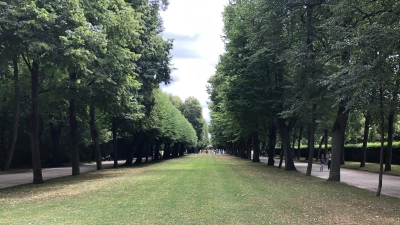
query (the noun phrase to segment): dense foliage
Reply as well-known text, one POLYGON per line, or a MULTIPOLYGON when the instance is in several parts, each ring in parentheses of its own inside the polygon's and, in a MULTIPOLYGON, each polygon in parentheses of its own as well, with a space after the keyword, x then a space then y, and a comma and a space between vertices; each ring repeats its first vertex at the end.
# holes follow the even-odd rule
POLYGON ((95 159, 100 170, 102 155, 111 154, 117 167, 116 159, 127 158, 127 164, 131 164, 134 157, 138 158, 144 153, 159 156, 159 149, 174 146, 182 153, 185 147, 197 146, 196 133, 192 126, 158 88, 160 83, 170 83, 172 40, 162 40, 161 33, 163 29, 159 11, 167 9, 168 0, 157 1, 139 0, 130 1, 120 0, 102 0, 98 1, 80 0, 56 1, 43 0, 31 1, 19 0, 17 1, 0 1, 0 166, 6 170, 11 166, 33 166, 34 183, 42 183, 41 166, 57 166, 63 163, 72 162, 72 175, 79 175, 79 161, 95 159))
MULTIPOLYGON (((235 154, 245 158, 250 158, 250 150, 253 150, 253 160, 258 157, 258 148, 273 156, 276 142, 281 144, 285 158, 285 170, 295 169, 292 160, 294 142, 298 137, 299 143, 303 136, 308 143, 310 154, 314 154, 314 143, 319 143, 318 137, 331 141, 333 154, 333 166, 330 175, 331 180, 340 180, 340 164, 343 159, 343 144, 364 142, 366 146, 369 136, 375 141, 382 139, 391 143, 398 134, 394 129, 398 107, 400 51, 399 33, 400 27, 400 6, 398 1, 335 1, 313 0, 302 1, 242 0, 231 0, 224 10, 224 39, 226 51, 220 58, 215 75, 209 79, 208 91, 210 95, 211 123, 210 131, 213 145, 223 147, 235 154), (331 138, 326 136, 331 130, 331 138)), ((386 168, 390 171, 391 147, 386 154, 386 168)), ((365 157, 361 161, 361 166, 365 165, 365 157)))

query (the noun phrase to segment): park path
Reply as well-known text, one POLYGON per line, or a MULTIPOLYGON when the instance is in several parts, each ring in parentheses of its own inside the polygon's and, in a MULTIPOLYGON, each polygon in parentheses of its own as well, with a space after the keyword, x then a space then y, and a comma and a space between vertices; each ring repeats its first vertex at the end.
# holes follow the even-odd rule
MULTIPOLYGON (((375 192, 377 191, 379 174, 375 173, 341 168, 341 182, 357 187, 369 190, 375 192)), ((23 172, 25 173, 6 174, 0 175, 0 189, 19 185, 32 183, 33 179, 33 175, 32 172, 23 172)), ((383 175, 383 183, 381 192, 382 194, 400 198, 400 177, 389 175, 383 175)), ((70 176, 72 172, 71 167, 61 167, 59 168, 47 168, 42 170, 42 175, 44 180, 65 176, 70 176)), ((326 166, 323 172, 319 172, 319 165, 313 163, 312 173, 311 175, 324 179, 328 179, 329 173, 326 166)), ((96 163, 86 164, 80 166, 80 172, 83 173, 96 170, 96 163)), ((307 169, 307 163, 301 162, 295 162, 295 165, 298 171, 305 174, 307 169)), ((102 161, 103 169, 104 169, 113 167, 113 161, 102 161)), ((267 163, 268 157, 260 157, 260 162, 267 163)), ((277 167, 279 161, 275 159, 275 164, 277 167)), ((119 165, 122 165, 125 161, 119 161, 119 165)))
MULTIPOLYGON (((0 189, 19 185, 33 183, 33 172, 22 172, 24 173, 4 174, 0 175, 0 189)), ((57 168, 48 168, 42 169, 42 174, 43 180, 53 179, 54 178, 66 176, 71 176, 72 172, 72 167, 59 167, 57 168)), ((84 173, 97 170, 95 162, 90 164, 86 164, 80 165, 80 173, 84 173)), ((102 168, 104 169, 113 167, 113 161, 102 161, 102 168)), ((118 161, 119 165, 121 165, 126 162, 125 161, 118 161)))
MULTIPOLYGON (((345 183, 349 185, 376 192, 378 187, 379 178, 379 174, 370 172, 341 168, 340 173, 341 182, 345 183)), ((382 187, 381 194, 395 197, 400 198, 400 177, 398 176, 388 175, 384 174, 382 180, 382 187)), ((323 172, 319 172, 320 166, 317 164, 313 164, 312 169, 311 175, 319 178, 328 179, 329 175, 329 172, 326 164, 323 172)), ((296 169, 300 172, 305 174, 307 170, 307 163, 303 162, 295 162, 296 169)), ((268 159, 267 157, 260 157, 260 162, 267 163, 268 159)), ((275 160, 275 165, 278 166, 280 160, 275 160)), ((282 166, 284 167, 284 161, 282 166)))

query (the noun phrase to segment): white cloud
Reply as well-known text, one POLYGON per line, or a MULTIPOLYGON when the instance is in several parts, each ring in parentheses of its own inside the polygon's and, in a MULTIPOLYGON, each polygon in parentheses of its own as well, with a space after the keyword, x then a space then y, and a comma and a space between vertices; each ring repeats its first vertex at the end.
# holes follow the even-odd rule
POLYGON ((172 74, 173 82, 167 86, 162 86, 163 90, 178 96, 183 100, 192 95, 199 100, 203 108, 203 116, 209 122, 209 111, 206 103, 208 99, 208 95, 206 91, 207 80, 215 73, 215 66, 218 62, 219 55, 224 52, 224 46, 221 37, 223 27, 222 14, 224 6, 228 4, 228 0, 170 0, 170 4, 167 11, 161 13, 164 23, 165 30, 164 33, 164 38, 174 38, 174 49, 172 53, 173 58, 172 62, 176 70, 172 74))

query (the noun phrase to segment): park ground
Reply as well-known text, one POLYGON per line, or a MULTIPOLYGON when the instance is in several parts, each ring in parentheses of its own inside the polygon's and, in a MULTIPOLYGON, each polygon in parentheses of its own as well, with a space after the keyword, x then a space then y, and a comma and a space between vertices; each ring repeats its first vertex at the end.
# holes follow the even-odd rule
POLYGON ((43 185, 22 185, 10 188, 0 189, 0 224, 400 224, 400 199, 387 196, 376 197, 374 192, 357 188, 343 183, 331 182, 315 177, 307 177, 296 171, 289 172, 261 163, 255 163, 227 155, 201 155, 187 155, 189 156, 126 168, 108 169, 48 180, 43 185))

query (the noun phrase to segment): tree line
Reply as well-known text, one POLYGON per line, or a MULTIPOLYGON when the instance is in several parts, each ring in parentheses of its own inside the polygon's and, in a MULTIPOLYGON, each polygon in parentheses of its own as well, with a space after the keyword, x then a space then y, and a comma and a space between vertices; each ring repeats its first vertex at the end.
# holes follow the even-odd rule
POLYGON ((124 156, 127 165, 133 164, 133 157, 140 163, 143 155, 146 151, 154 152, 155 159, 159 159, 159 149, 164 148, 164 158, 182 155, 185 148, 207 145, 208 141, 204 137, 204 132, 208 133, 207 124, 203 124, 197 112, 190 111, 193 105, 201 107, 198 101, 182 105, 181 110, 173 105, 168 94, 163 93, 159 88, 160 83, 170 84, 172 40, 164 40, 161 35, 163 30, 160 12, 168 7, 168 0, 103 0, 97 1, 81 0, 55 1, 45 0, 29 1, 20 1, 0 1, 0 166, 7 171, 11 165, 30 165, 33 170, 33 183, 42 183, 42 164, 57 166, 68 162, 72 164, 72 175, 79 175, 79 164, 82 158, 90 158, 93 149, 97 165, 97 169, 101 169, 102 151, 99 147, 105 143, 111 143, 109 151, 113 154, 114 167, 118 166, 120 143, 128 142, 124 156), (27 156, 31 157, 30 162, 23 161, 27 156))
MULTIPOLYGON (((370 126, 377 123, 381 144, 381 167, 380 180, 377 195, 381 192, 383 163, 385 159, 385 170, 390 170, 394 123, 398 114, 399 96, 399 58, 400 44, 398 35, 400 28, 400 3, 394 0, 380 1, 343 0, 339 1, 317 0, 298 1, 246 0, 231 0, 223 12, 225 53, 221 55, 216 72, 209 80, 208 92, 210 96, 211 124, 210 129, 213 145, 224 147, 244 158, 250 158, 250 148, 254 151, 253 161, 259 161, 259 150, 267 149, 269 156, 273 156, 276 143, 280 142, 285 162, 285 170, 295 170, 292 147, 296 138, 295 128, 300 139, 306 130, 309 153, 307 175, 311 175, 312 161, 316 134, 321 134, 326 142, 330 139, 332 147, 332 165, 328 180, 340 181, 340 166, 343 161, 344 146, 351 130, 348 125, 364 122, 363 151, 360 166, 365 166, 365 159, 370 126), (389 144, 384 158, 384 140, 389 144)), ((274 165, 274 157, 269 157, 268 165, 274 165)))

